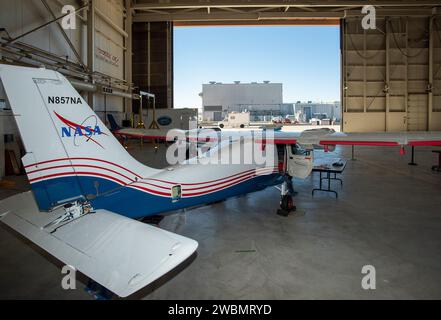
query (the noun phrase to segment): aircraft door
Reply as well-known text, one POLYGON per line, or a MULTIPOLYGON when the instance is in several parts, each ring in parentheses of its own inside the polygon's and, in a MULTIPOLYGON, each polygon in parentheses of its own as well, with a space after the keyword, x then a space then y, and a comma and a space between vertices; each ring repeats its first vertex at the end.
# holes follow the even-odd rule
POLYGON ((304 179, 309 176, 312 171, 313 167, 313 151, 303 149, 298 145, 286 145, 287 151, 287 171, 290 176, 297 178, 304 179))

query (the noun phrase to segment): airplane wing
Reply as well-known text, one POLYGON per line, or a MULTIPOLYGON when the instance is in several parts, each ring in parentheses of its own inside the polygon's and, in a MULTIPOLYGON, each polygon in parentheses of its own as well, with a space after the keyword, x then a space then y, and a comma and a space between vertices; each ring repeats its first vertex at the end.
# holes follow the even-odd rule
POLYGON ((338 133, 328 129, 319 129, 315 130, 308 130, 301 132, 288 132, 278 131, 274 132, 274 142, 278 144, 293 144, 297 143, 303 145, 315 145, 328 146, 343 145, 366 146, 396 146, 400 147, 409 146, 441 146, 441 132, 399 132, 395 133, 391 132, 363 133, 338 133))
POLYGON ((212 129, 199 129, 189 130, 173 129, 169 130, 159 129, 149 129, 127 128, 119 129, 111 132, 116 136, 138 139, 153 139, 165 141, 170 141, 168 142, 179 140, 186 141, 209 142, 214 142, 220 140, 218 132, 212 129))
POLYGON ((123 128, 125 129, 120 129, 112 132, 115 136, 119 136, 128 138, 141 139, 152 139, 163 140, 165 141, 167 137, 167 130, 157 129, 147 129, 127 128, 123 128))
POLYGON ((26 192, 7 199, 0 202, 0 221, 30 240, 67 265, 73 266, 79 271, 121 297, 126 297, 134 293, 173 269, 194 253, 198 245, 196 241, 145 224, 105 210, 98 210, 94 213, 90 213, 64 225, 47 226, 53 221, 62 215, 64 210, 61 208, 49 213, 39 211, 31 192, 26 192))
POLYGON ((130 138, 149 139, 166 140, 167 130, 161 129, 155 129, 133 128, 121 128, 112 114, 107 114, 107 120, 109 121, 110 127, 111 132, 116 136, 130 138))

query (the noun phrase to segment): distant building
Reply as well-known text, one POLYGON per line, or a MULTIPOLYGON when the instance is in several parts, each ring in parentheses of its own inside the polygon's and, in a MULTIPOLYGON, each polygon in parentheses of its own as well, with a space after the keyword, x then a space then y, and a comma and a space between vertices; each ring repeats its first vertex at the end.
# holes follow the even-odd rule
POLYGON ((226 117, 229 112, 250 112, 251 117, 251 121, 270 120, 272 116, 285 116, 289 114, 294 114, 294 104, 283 104, 283 85, 280 83, 271 83, 267 81, 260 83, 255 82, 251 83, 243 83, 237 82, 225 84, 214 82, 207 84, 203 84, 203 90, 201 94, 202 100, 203 112, 202 116, 204 121, 221 121, 226 117))
POLYGON ((298 101, 295 105, 295 112, 300 115, 300 121, 308 123, 312 118, 325 119, 329 119, 337 121, 341 121, 341 103, 339 102, 325 103, 321 102, 314 102, 310 101, 306 102, 302 102, 298 101))

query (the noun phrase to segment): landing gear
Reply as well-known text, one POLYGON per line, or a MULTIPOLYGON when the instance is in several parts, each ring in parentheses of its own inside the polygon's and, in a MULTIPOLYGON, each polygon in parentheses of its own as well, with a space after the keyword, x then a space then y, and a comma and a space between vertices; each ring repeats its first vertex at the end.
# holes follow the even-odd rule
POLYGON ((281 193, 280 209, 277 212, 278 215, 287 217, 291 212, 296 211, 296 207, 295 205, 293 195, 294 197, 294 190, 292 184, 292 177, 286 175, 284 183, 282 184, 281 193))
POLYGON ((289 211, 294 211, 296 208, 294 204, 293 196, 289 195, 285 195, 281 196, 280 206, 282 210, 289 211))

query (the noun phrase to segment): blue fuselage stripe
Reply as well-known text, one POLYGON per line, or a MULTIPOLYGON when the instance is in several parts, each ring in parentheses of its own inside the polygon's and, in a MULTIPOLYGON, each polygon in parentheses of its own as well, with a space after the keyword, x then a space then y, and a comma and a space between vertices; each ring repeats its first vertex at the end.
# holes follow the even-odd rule
POLYGON ((51 200, 50 195, 56 193, 58 199, 62 198, 66 199, 82 195, 87 195, 92 205, 95 209, 104 209, 132 218, 139 218, 175 210, 223 200, 227 198, 236 196, 264 189, 264 188, 282 183, 283 177, 276 173, 272 173, 274 174, 258 176, 221 190, 207 194, 193 197, 184 197, 174 202, 171 197, 165 197, 156 195, 126 186, 122 186, 109 180, 97 177, 79 176, 62 177, 39 182, 32 184, 32 188, 38 204, 41 210, 47 210, 55 205, 51 200))

